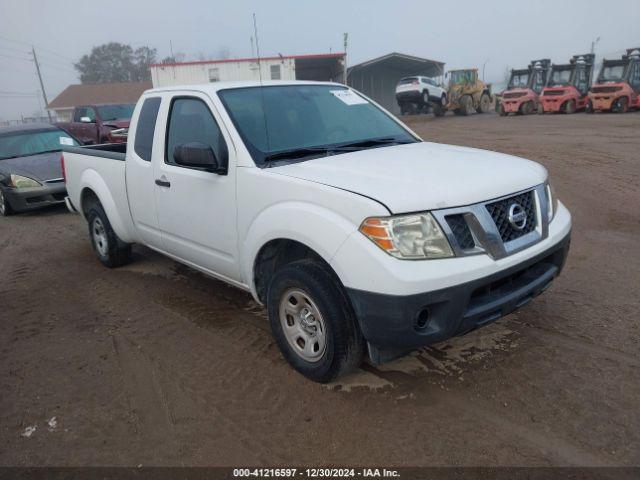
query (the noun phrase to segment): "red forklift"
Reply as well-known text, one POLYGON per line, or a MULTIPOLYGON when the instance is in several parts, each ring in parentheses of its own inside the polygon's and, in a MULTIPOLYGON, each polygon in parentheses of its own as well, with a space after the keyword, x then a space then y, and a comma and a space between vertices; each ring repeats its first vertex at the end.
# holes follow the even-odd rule
POLYGON ((618 60, 604 60, 597 81, 592 87, 589 95, 592 111, 608 111, 616 113, 625 113, 631 108, 640 108, 640 48, 631 48, 618 60))
POLYGON ((501 116, 505 116, 510 113, 526 115, 536 112, 539 107, 539 96, 546 83, 549 70, 551 63, 549 59, 533 60, 527 69, 512 70, 510 80, 506 90, 501 94, 501 100, 496 109, 501 116))
POLYGON ((574 55, 568 64, 553 65, 546 87, 542 91, 540 98, 542 113, 556 113, 560 112, 570 114, 583 110, 591 110, 589 95, 589 89, 592 80, 595 56, 594 54, 586 54, 582 55, 574 55))

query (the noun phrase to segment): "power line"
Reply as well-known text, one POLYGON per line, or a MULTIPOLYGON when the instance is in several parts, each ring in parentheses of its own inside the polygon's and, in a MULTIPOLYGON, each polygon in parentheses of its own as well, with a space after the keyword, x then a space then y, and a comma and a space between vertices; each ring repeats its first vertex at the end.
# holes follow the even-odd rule
POLYGON ((32 95, 35 93, 29 92, 10 91, 0 91, 0 94, 8 94, 27 95, 32 95))
POLYGON ((3 57, 13 59, 23 60, 31 62, 32 60, 28 58, 19 57, 11 55, 4 54, 0 53, 0 56, 3 57))
MULTIPOLYGON (((34 46, 38 46, 39 50, 42 50, 49 53, 49 54, 58 56, 71 62, 75 62, 76 61, 60 53, 50 49, 43 47, 39 45, 34 46)), ((26 45, 31 48, 32 44, 27 42, 17 40, 2 36, 0 36, 0 39, 18 44, 26 45)))

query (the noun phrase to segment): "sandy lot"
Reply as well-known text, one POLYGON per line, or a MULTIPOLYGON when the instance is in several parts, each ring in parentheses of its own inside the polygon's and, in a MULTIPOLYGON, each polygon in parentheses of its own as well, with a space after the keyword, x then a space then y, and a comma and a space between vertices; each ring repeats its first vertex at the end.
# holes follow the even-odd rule
POLYGON ((270 465, 274 464, 411 465, 640 465, 640 112, 624 115, 587 115, 504 118, 493 115, 436 119, 430 116, 408 117, 407 121, 424 139, 502 151, 538 160, 548 168, 557 193, 574 215, 572 250, 565 271, 550 290, 522 310, 472 334, 430 347, 380 368, 367 365, 338 385, 322 386, 305 380, 284 363, 271 337, 263 310, 247 295, 142 248, 135 248, 135 263, 117 270, 104 269, 92 254, 83 220, 61 208, 0 220, 0 465, 270 465))

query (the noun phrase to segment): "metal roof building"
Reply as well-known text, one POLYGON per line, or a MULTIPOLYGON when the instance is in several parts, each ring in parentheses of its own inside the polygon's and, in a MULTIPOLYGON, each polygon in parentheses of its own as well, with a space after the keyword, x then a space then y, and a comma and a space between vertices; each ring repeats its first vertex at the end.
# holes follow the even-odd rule
POLYGON ((418 75, 430 77, 439 77, 444 75, 445 62, 437 61, 394 52, 350 67, 347 74, 348 85, 368 96, 393 113, 399 115, 400 109, 395 98, 395 87, 399 80, 404 77, 418 75))

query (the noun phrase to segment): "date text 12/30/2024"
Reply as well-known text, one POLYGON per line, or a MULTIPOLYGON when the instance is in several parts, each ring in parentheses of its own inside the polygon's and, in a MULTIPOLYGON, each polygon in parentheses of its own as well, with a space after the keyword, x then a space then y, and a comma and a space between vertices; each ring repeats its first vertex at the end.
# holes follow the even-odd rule
POLYGON ((243 477, 270 478, 356 478, 399 478, 400 474, 397 470, 382 468, 361 468, 359 469, 347 468, 254 468, 239 468, 233 470, 233 476, 239 478, 243 477))

